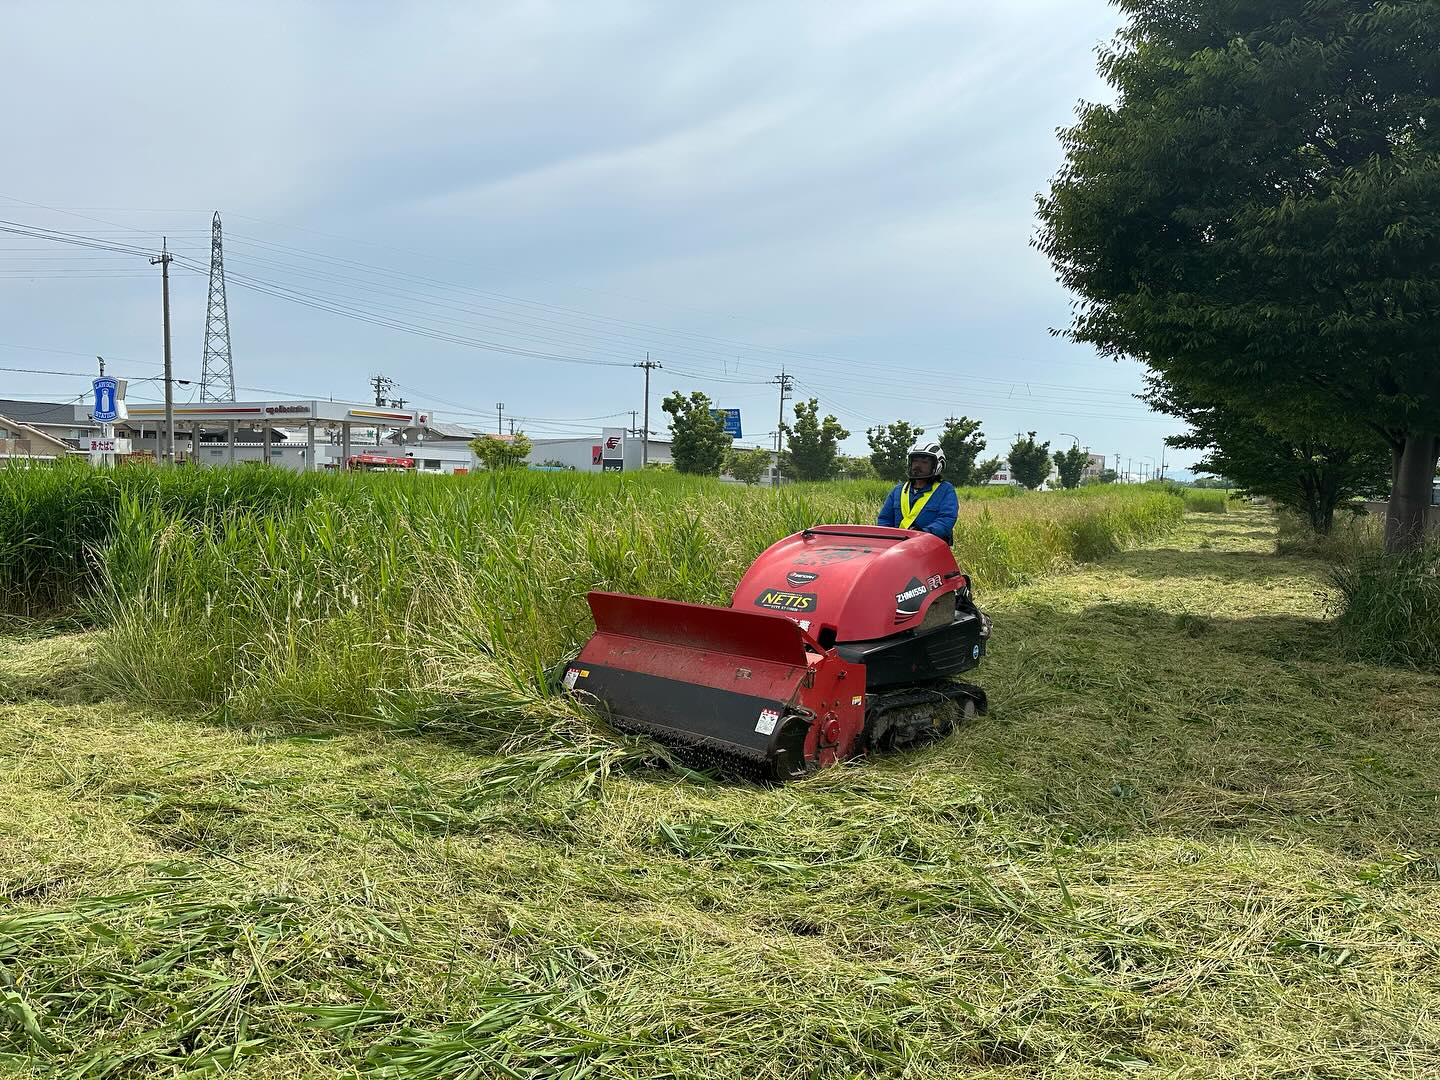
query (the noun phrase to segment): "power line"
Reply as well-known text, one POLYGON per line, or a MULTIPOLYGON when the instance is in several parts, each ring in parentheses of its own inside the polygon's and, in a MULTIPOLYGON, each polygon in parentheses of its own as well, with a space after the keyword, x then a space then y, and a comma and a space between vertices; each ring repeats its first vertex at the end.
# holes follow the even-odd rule
MULTIPOLYGON (((418 293, 328 272, 307 271, 286 263, 265 259, 286 273, 339 282, 345 288, 405 297, 429 307, 455 310, 515 324, 520 331, 500 331, 501 335, 538 337, 537 323, 549 333, 572 339, 581 334, 617 337, 616 327, 639 329, 681 339, 671 347, 701 359, 716 352, 712 343, 762 352, 786 354, 827 364, 824 379, 826 406, 875 422, 879 420, 831 396, 835 391, 861 393, 868 398, 911 400, 911 395, 877 390, 871 381, 856 382, 835 371, 833 365, 862 366, 868 375, 874 367, 863 361, 756 344, 639 323, 476 289, 258 240, 241 241, 300 258, 391 279, 406 279, 491 297, 513 307, 571 316, 609 328, 605 329, 528 314, 505 315, 449 303, 418 293)), ((434 322, 449 322, 471 330, 474 325, 458 320, 415 315, 412 310, 389 308, 399 315, 383 315, 384 307, 369 300, 302 289, 272 276, 231 275, 238 285, 291 303, 421 337, 515 356, 590 366, 629 366, 629 362, 530 348, 434 326, 434 322)), ((1101 388, 967 376, 962 383, 982 383, 1011 389, 1005 400, 969 393, 964 399, 989 411, 1030 413, 1122 421, 1169 422, 1153 415, 1112 415, 1119 403, 1074 397, 1121 396, 1130 399, 1133 395, 1101 388), (1072 396, 1060 399, 1034 394, 1032 387, 1063 392, 1072 396), (1025 395, 1016 402, 1015 390, 1024 386, 1025 395), (1048 404, 1064 405, 1064 409, 1042 408, 1048 404)), ((137 247, 108 241, 96 235, 71 234, 16 222, 2 222, 0 229, 13 235, 122 255, 150 254, 137 247)), ((736 375, 729 374, 729 356, 721 356, 725 374, 710 374, 688 366, 668 365, 669 373, 684 379, 730 386, 760 386, 775 381, 765 378, 746 379, 738 373, 754 362, 735 357, 736 375)), ((198 260, 172 252, 178 266, 199 273, 198 260)), ((902 374, 924 370, 888 364, 886 370, 902 374)), ((593 340, 588 340, 585 351, 593 353, 593 340)))
MULTIPOLYGON (((635 323, 610 317, 508 296, 504 294, 495 294, 418 275, 401 272, 322 254, 311 253, 291 247, 248 238, 236 238, 246 243, 252 243, 269 249, 293 254, 299 258, 356 269, 363 273, 435 284, 495 298, 504 303, 532 307, 574 315, 587 320, 597 320, 619 326, 631 327, 704 342, 714 342, 726 345, 727 349, 737 344, 749 349, 790 354, 796 356, 849 365, 861 365, 868 371, 874 369, 867 362, 769 346, 763 346, 684 331, 678 331, 643 323, 635 323)), ((473 309, 444 303, 420 296, 412 291, 389 289, 371 282, 361 281, 332 274, 318 274, 299 269, 291 265, 270 260, 273 265, 278 265, 287 273, 298 273, 304 276, 340 281, 350 286, 369 291, 378 291, 415 298, 419 297, 421 302, 433 307, 443 307, 480 314, 488 318, 497 318, 493 314, 473 309)), ((1013 389, 1019 385, 1026 385, 1027 396, 1034 396, 1029 389, 1031 385, 1075 394, 1119 396, 1130 398, 1131 394, 1102 388, 1067 386, 1063 384, 1043 383, 1021 384, 1011 380, 995 379, 983 376, 966 376, 968 382, 981 382, 999 386, 1009 386, 1013 389)), ((314 302, 349 307, 350 303, 345 298, 304 292, 285 283, 256 278, 255 284, 262 282, 270 287, 306 297, 314 302)), ((687 378, 708 380, 718 384, 727 383, 744 384, 752 380, 734 379, 726 375, 713 375, 676 368, 675 373, 687 378)), ((578 332, 596 333, 596 328, 561 324, 558 332, 572 336, 578 332)), ((512 322, 525 327, 528 334, 535 336, 535 329, 523 320, 500 316, 500 320, 512 322)), ((702 346, 697 350, 693 344, 685 348, 699 355, 709 352, 713 355, 713 349, 702 346)), ((831 369, 825 377, 833 385, 844 386, 831 369)), ((917 372, 923 370, 890 365, 887 369, 899 372, 917 372)), ((489 341, 488 347, 515 350, 515 346, 489 341)), ((407 329, 391 325, 402 320, 387 321, 382 319, 374 321, 379 325, 390 325, 397 329, 407 329)), ((47 238, 55 238, 59 232, 55 230, 43 230, 47 238)), ((520 355, 533 355, 537 350, 520 350, 520 355)), ((874 392, 868 387, 854 387, 867 393, 874 392)), ((550 326, 550 332, 557 332, 553 323, 545 323, 541 324, 550 326)), ((736 357, 737 368, 745 362, 736 357)), ((755 379, 752 383, 757 384, 769 380, 755 379)), ((1079 403, 1071 400, 1064 403, 1073 405, 1079 403)), ((543 358, 558 359, 552 354, 543 358)), ((597 331, 613 335, 614 331, 597 331)), ((352 317, 358 317, 353 313, 345 313, 352 317)), ((588 357, 589 362, 600 362, 588 357)), ((729 359, 721 358, 728 365, 729 359)))

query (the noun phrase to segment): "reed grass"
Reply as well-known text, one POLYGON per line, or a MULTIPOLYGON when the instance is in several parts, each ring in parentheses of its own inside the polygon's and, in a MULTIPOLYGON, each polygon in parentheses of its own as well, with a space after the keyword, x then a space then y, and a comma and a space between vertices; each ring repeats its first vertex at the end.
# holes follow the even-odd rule
MULTIPOLYGON (((307 724, 378 720, 407 727, 446 725, 477 731, 549 733, 571 713, 551 696, 545 674, 575 650, 591 630, 585 593, 597 589, 724 605, 744 569, 774 540, 815 523, 873 520, 883 485, 809 485, 772 492, 666 475, 625 478, 519 473, 428 482, 399 476, 311 492, 299 508, 229 508, 219 514, 197 514, 128 492, 119 500, 94 611, 109 628, 99 654, 109 686, 163 703, 221 709, 234 720, 307 724)), ((1184 514, 1181 500, 1163 492, 1109 490, 966 499, 956 529, 956 557, 984 591, 1035 579, 1073 562, 1099 559, 1173 529, 1184 514)))
POLYGON ((0 465, 0 614, 35 616, 75 613, 97 586, 99 564, 119 525, 121 508, 127 499, 188 521, 212 522, 232 511, 245 509, 278 513, 292 512, 322 489, 334 494, 344 490, 347 479, 275 469, 167 470, 139 467, 103 470, 76 461, 35 468, 8 461, 0 465))
POLYGON ((1402 555, 1387 555, 1370 550, 1351 553, 1335 566, 1331 577, 1339 593, 1337 625, 1341 642, 1352 655, 1374 662, 1407 665, 1432 671, 1440 669, 1440 542, 1433 542, 1420 550, 1402 555))
POLYGON ((1225 514, 1228 510, 1229 494, 1226 490, 1185 487, 1177 487, 1179 492, 1184 500, 1188 511, 1193 512, 1225 514))

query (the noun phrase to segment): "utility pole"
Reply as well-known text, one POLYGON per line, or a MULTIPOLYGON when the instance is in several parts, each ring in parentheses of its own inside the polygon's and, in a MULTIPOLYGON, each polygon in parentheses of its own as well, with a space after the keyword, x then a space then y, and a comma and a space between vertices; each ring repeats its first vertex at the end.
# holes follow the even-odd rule
POLYGON ((173 403, 173 385, 168 268, 174 257, 168 251, 166 239, 162 237, 162 254, 150 259, 151 265, 159 264, 162 270, 163 352, 164 368, 163 372, 164 390, 165 431, 163 459, 166 464, 174 466, 175 460, 175 441, 173 403))
POLYGON ((516 422, 512 415, 512 417, 509 422, 509 433, 513 439, 515 433, 515 426, 516 422))
POLYGON ((630 430, 630 435, 633 437, 638 437, 640 433, 638 427, 636 426, 637 420, 637 410, 631 409, 630 414, 632 417, 632 422, 630 430))
POLYGON ((393 387, 393 381, 383 375, 377 374, 371 378, 370 382, 374 390, 375 396, 375 406, 384 408, 387 402, 386 395, 393 387))
POLYGON ((650 375, 652 370, 664 368, 662 364, 651 360, 648 350, 645 361, 631 365, 644 370, 644 426, 642 434, 642 467, 648 464, 649 416, 650 375))
POLYGON ((497 416, 497 435, 503 435, 504 431, 503 426, 503 416, 504 402, 496 402, 497 416))
MULTIPOLYGON (((392 380, 382 374, 376 374, 369 380, 374 392, 375 398, 374 402, 377 408, 384 408, 387 404, 387 395, 394 385, 392 380)), ((374 434, 376 448, 381 445, 381 429, 377 421, 374 434)))
POLYGON ((784 413, 785 403, 792 396, 794 376, 785 372, 782 367, 782 372, 776 377, 770 381, 779 386, 779 420, 775 437, 777 479, 780 475, 780 455, 783 451, 784 425, 785 418, 784 413))

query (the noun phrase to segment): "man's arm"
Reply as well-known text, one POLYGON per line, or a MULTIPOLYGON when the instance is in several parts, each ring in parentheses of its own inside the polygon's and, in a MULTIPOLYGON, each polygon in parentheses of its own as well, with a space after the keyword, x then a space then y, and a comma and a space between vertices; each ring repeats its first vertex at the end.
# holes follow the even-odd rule
POLYGON ((935 517, 924 529, 944 539, 951 536, 958 517, 958 498, 953 486, 946 482, 935 491, 930 504, 935 509, 935 517))
POLYGON ((898 484, 891 492, 887 498, 877 518, 877 525, 889 527, 898 527, 899 519, 899 494, 900 488, 898 484))

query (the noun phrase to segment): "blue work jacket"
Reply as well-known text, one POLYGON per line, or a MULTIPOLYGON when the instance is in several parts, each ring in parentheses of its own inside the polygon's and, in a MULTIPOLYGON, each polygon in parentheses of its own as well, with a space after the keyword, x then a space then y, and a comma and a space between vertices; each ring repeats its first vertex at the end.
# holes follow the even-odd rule
MULTIPOLYGON (((947 481, 941 480, 936 483, 934 491, 911 526, 915 530, 929 532, 953 545, 953 530, 958 514, 958 499, 954 486, 947 481)), ((901 519, 901 494, 908 481, 896 485, 888 497, 877 518, 877 525, 899 528, 901 519)), ((923 497, 925 492, 911 492, 911 504, 923 497)))

